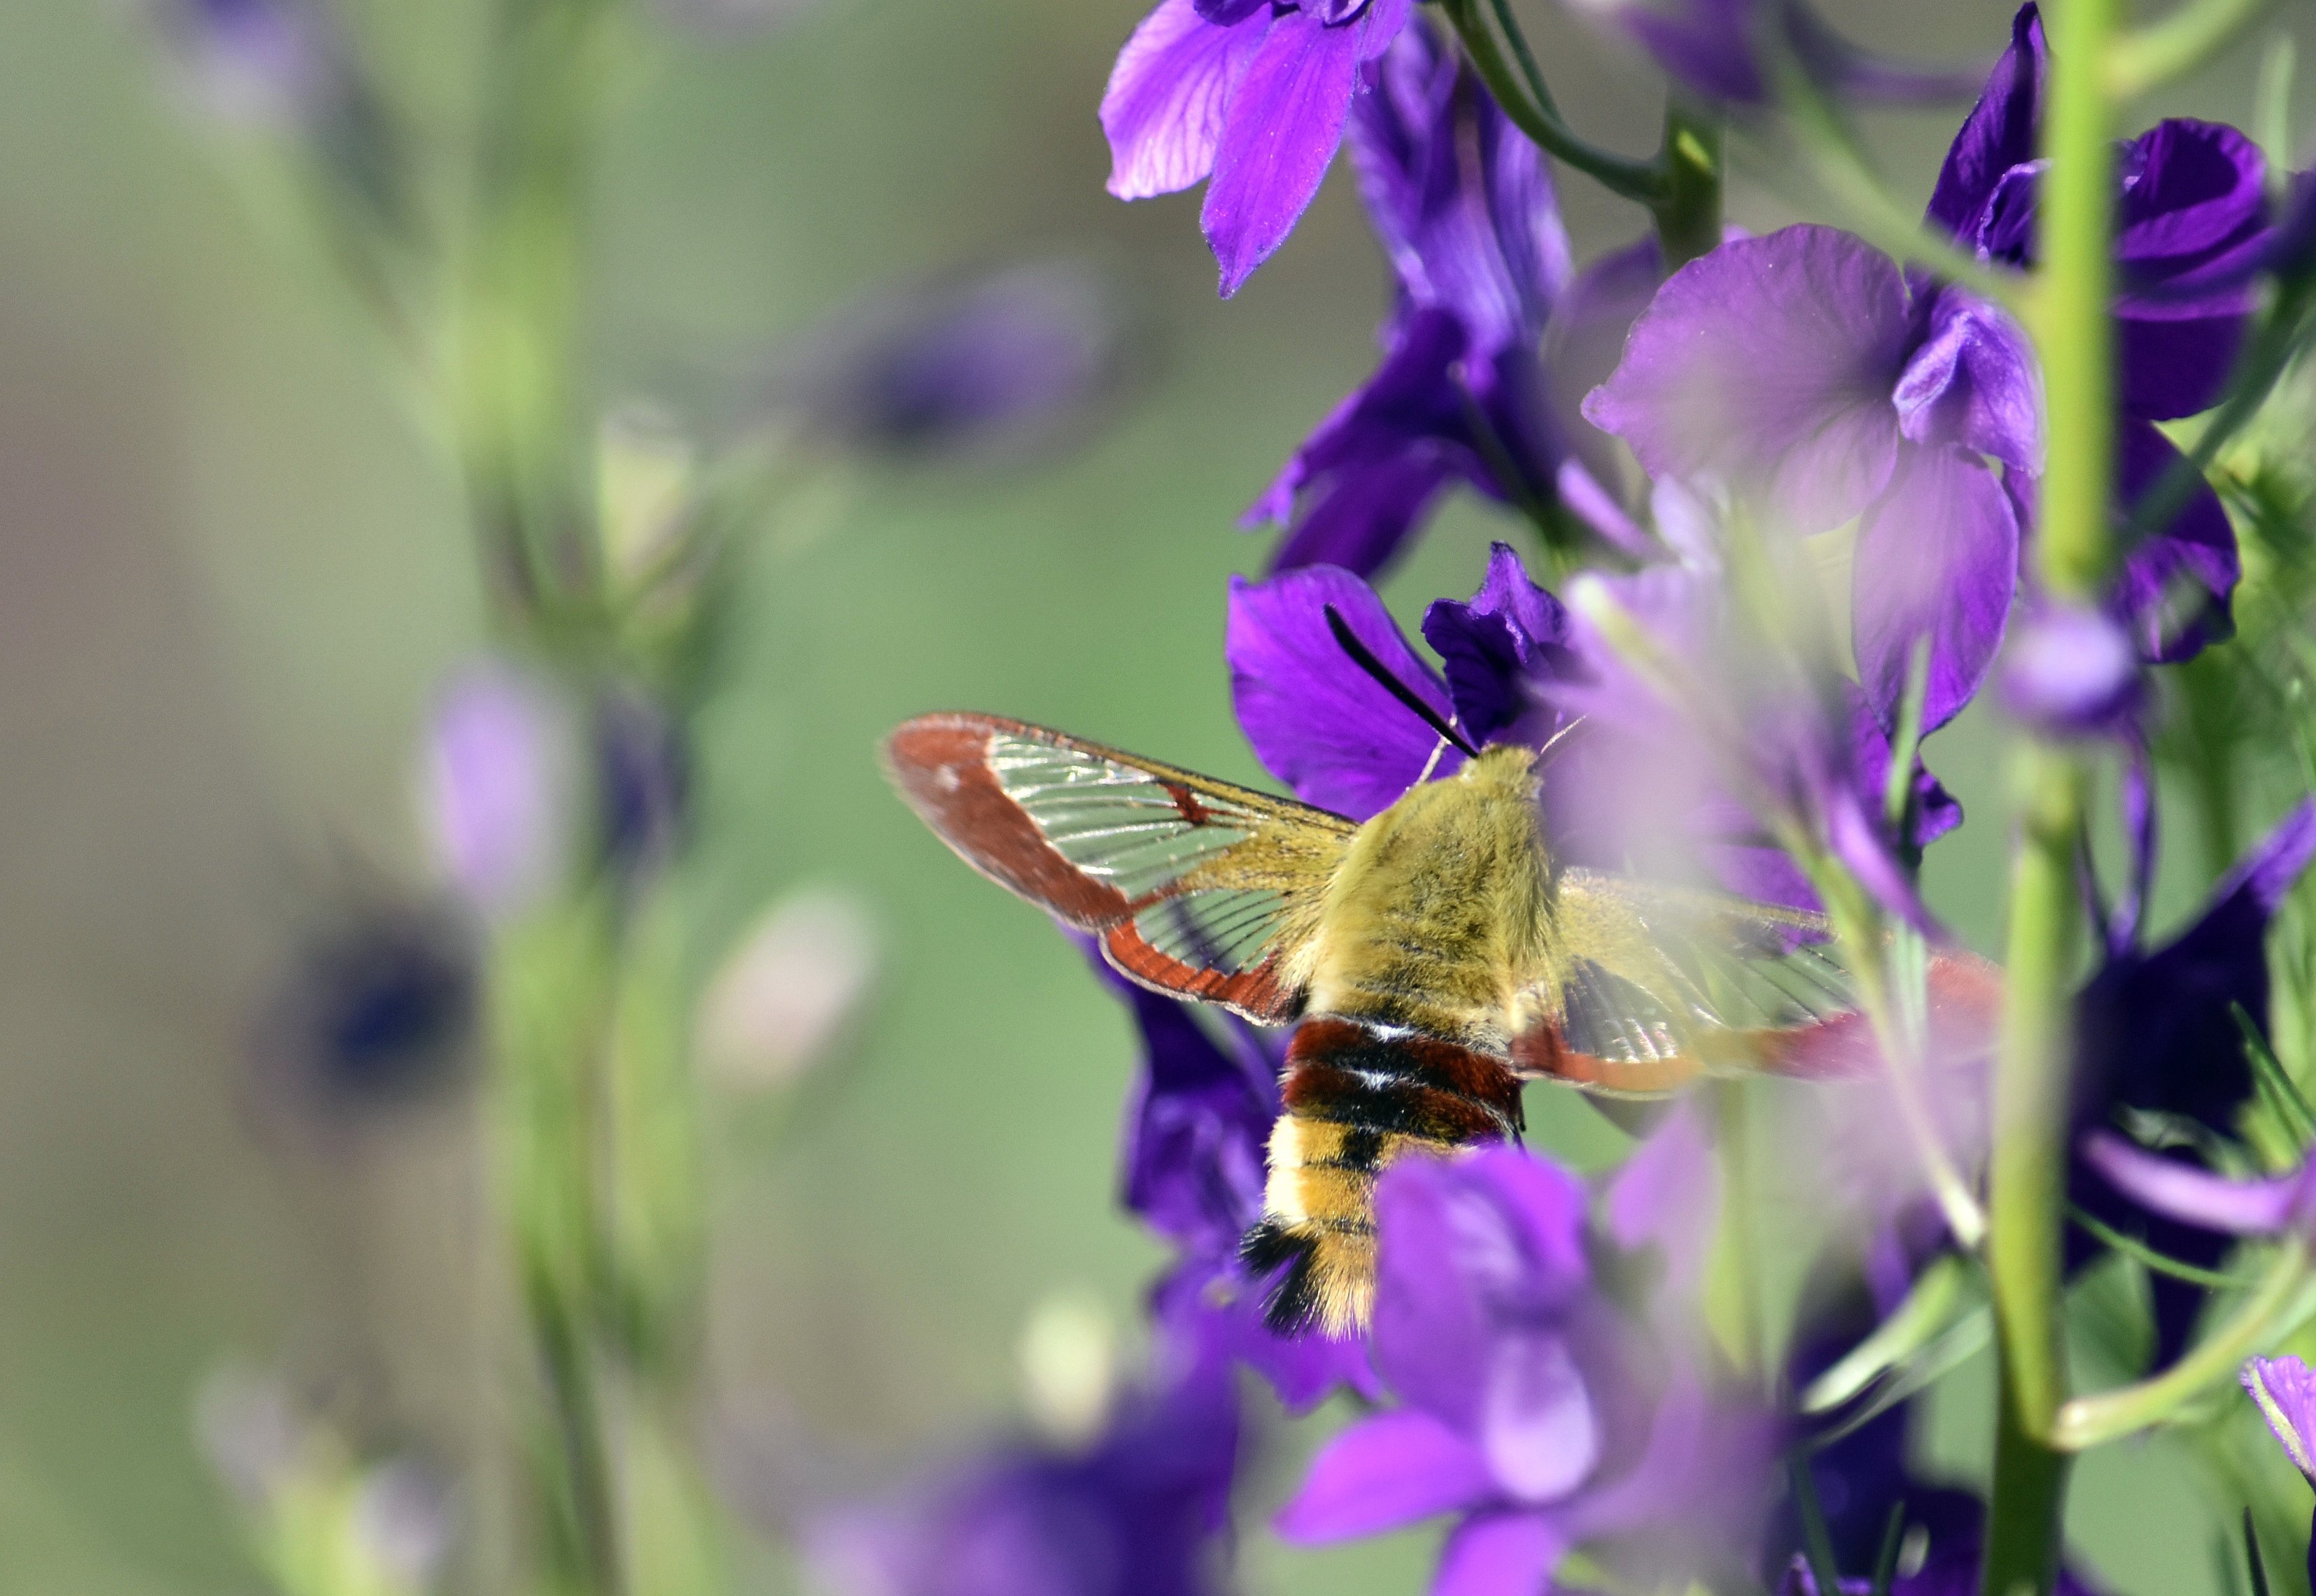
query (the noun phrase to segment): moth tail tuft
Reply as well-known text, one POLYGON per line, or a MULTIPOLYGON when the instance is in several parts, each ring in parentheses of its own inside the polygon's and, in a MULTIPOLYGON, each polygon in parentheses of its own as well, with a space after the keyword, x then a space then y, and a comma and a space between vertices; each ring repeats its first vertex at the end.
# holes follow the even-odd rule
POLYGON ((1260 1279, 1285 1269, 1266 1299, 1263 1322, 1272 1332, 1284 1335, 1299 1334, 1315 1326, 1323 1314, 1318 1271, 1319 1237, 1307 1232, 1298 1232, 1275 1219, 1264 1219, 1251 1228, 1241 1242, 1240 1257, 1254 1278, 1260 1279))

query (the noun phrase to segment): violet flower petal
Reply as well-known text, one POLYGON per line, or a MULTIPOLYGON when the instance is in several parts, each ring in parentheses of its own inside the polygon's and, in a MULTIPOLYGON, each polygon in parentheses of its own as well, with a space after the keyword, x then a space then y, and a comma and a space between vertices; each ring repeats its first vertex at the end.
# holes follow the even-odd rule
POLYGON ((2124 723, 2143 696, 2138 654, 2130 638, 2112 616, 2093 608, 2053 601, 2030 613, 2013 633, 2000 669, 2000 695, 2004 708, 2016 719, 2049 735, 2082 736, 2112 731, 2124 723))
POLYGON ((1297 1494, 1273 1521, 1279 1537, 1296 1544, 1318 1544, 1386 1531, 1489 1500, 1493 1487, 1483 1459, 1462 1435, 1421 1410, 1401 1409, 1365 1417, 1332 1439, 1320 1450, 1297 1494))
POLYGON ((1758 37, 1771 11, 1759 0, 1575 0, 1577 6, 1626 34, 1681 84, 1707 97, 1741 105, 1759 103, 1768 92, 1758 37))
POLYGON ((1284 241, 1315 194, 1340 145, 1363 63, 1380 54, 1404 25, 1412 0, 1375 0, 1355 22, 1332 26, 1308 10, 1278 14, 1231 93, 1201 217, 1201 226, 1221 266, 1221 295, 1228 298, 1284 241))
POLYGON ((1477 468, 1463 441, 1469 429, 1468 399, 1458 386, 1458 372, 1468 345, 1463 324, 1449 310, 1419 307, 1397 315, 1386 332, 1386 356, 1373 376, 1320 423, 1243 519, 1243 524, 1294 522, 1294 529, 1273 555, 1273 572, 1324 563, 1368 576, 1390 563, 1433 496, 1456 475, 1473 475, 1477 468))
POLYGON ((2041 473, 2044 457, 2040 367, 2024 331, 2001 310, 1957 288, 1924 285, 1931 297, 1923 337, 1911 356, 1893 395, 1904 435, 1918 443, 1954 445, 1991 457, 2031 475, 2041 473))
POLYGON ((2300 1472, 2316 1485, 2316 1373, 2298 1356, 2249 1359, 2240 1372, 2240 1382, 2261 1412, 2280 1445, 2300 1472))
POLYGON ((2286 1228, 2303 1198, 2303 1176, 2235 1181, 2142 1149, 2112 1132, 2095 1130, 2081 1144, 2082 1158, 2116 1187, 2154 1213, 2205 1229, 2237 1235, 2276 1235, 2286 1228))
POLYGON ((2001 484, 1975 458, 1947 448, 1913 448, 1906 450, 1887 492, 1867 512, 1859 531, 1853 563, 1853 637, 1860 678, 1884 725, 1894 725, 1918 639, 1931 639, 1922 724, 1925 732, 1947 723, 1976 693, 2000 645, 2018 581, 2019 528, 2001 484))
POLYGON ((1568 1495, 1592 1472, 1599 1459, 1603 1443, 1598 1420, 1583 1379, 1566 1342, 1556 1334, 1524 1329, 1500 1335, 1492 1351, 1482 1397, 1478 1441, 1498 1485, 1515 1501, 1539 1505, 1568 1495))
POLYGON ((1362 821, 1386 808, 1427 773, 1442 777, 1462 767, 1461 755, 1441 748, 1436 734, 1349 659, 1330 628, 1323 611, 1331 605, 1382 665, 1446 719, 1452 708, 1441 681, 1412 651, 1379 598, 1357 576, 1335 567, 1313 565, 1258 583, 1233 578, 1225 638, 1234 706, 1243 729, 1267 768, 1306 802, 1362 821))
POLYGON ((1800 536, 1825 531, 1853 517, 1886 487, 1896 464, 1901 430, 1891 396, 1903 365, 1908 332, 1905 288, 1896 266, 1848 233, 1803 224, 1761 238, 1732 240, 1669 278, 1632 330, 1617 370, 1584 402, 1585 418, 1627 440, 1652 474, 1759 491, 1779 528, 1800 536))
POLYGON ((1547 1516, 1540 1513, 1488 1512, 1468 1517, 1449 1533, 1429 1596, 1548 1596, 1556 1589, 1546 1582, 1568 1547, 1566 1538, 1547 1516))
MULTIPOLYGON (((2192 657, 2208 643, 2222 641, 2233 633, 2229 604, 2241 569, 2233 530, 2214 490, 2198 479, 2184 508, 2165 530, 2150 536, 2126 554, 2109 599, 2110 608, 2132 631, 2142 658, 2151 663, 2171 663, 2192 657)), ((2117 489, 2124 503, 2133 504, 2165 477, 2181 454, 2152 425, 2125 416, 2117 429, 2117 489)))
POLYGON ((1995 66, 1979 100, 1953 142, 1928 206, 1928 217, 1969 243, 1982 213, 2003 173, 2035 157, 2040 109, 2047 67, 2047 54, 2036 5, 2028 3, 2014 15, 2011 44, 1995 66))
POLYGON ((1099 113, 1114 160, 1107 190, 1119 199, 1136 200, 1183 190, 1205 179, 1212 170, 1232 88, 1271 24, 1268 11, 1231 26, 1218 26, 1200 15, 1190 0, 1162 0, 1134 31, 1116 61, 1099 113))
POLYGON ((1532 581, 1515 551, 1500 541, 1492 545, 1487 573, 1478 592, 1468 604, 1442 598, 1429 607, 1421 626, 1425 640, 1441 659, 1459 729, 1479 746, 1520 725, 1535 708, 1530 686, 1539 675, 1564 676, 1578 668, 1572 648, 1572 620, 1556 598, 1532 581))

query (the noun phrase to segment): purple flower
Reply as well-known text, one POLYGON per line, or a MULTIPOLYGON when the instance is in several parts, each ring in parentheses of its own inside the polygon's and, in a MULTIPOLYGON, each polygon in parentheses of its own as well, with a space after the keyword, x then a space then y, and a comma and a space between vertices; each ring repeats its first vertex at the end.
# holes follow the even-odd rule
POLYGON ((1579 1544, 1615 1536, 1643 1544, 1666 1573, 1721 1553, 1746 1530, 1767 1456, 1762 1430, 1684 1379, 1652 1390, 1643 1376, 1639 1334, 1596 1292, 1584 1243, 1585 1190, 1572 1175, 1516 1148, 1492 1148, 1453 1164, 1413 1157, 1393 1165, 1378 1183, 1379 1270, 1373 1336, 1376 1362, 1403 1405, 1360 1420, 1325 1446, 1277 1526, 1287 1538, 1312 1544, 1387 1531, 1447 1512, 1462 1515, 1443 1548, 1435 1596, 1527 1596, 1544 1588, 1561 1556, 1579 1544))
POLYGON ((1226 1369, 1208 1365, 1127 1396, 1100 1436, 1081 1451, 1020 1442, 1004 1445, 880 1507, 855 1509, 825 1518, 809 1538, 808 1553, 823 1577, 845 1596, 1204 1596, 1225 1589, 1229 1500, 1240 1450, 1239 1405, 1226 1369))
POLYGON ((1556 599, 1531 581, 1512 550, 1497 544, 1483 586, 1469 604, 1440 600, 1427 612, 1423 633, 1448 665, 1446 680, 1416 655, 1372 589, 1348 571, 1323 565, 1292 570, 1261 583, 1233 579, 1225 640, 1234 705, 1243 729, 1267 768, 1306 802, 1361 820, 1378 813, 1421 780, 1445 778, 1461 768, 1462 756, 1443 743, 1346 655, 1325 618, 1331 607, 1384 666, 1441 716, 1455 721, 1476 742, 1506 736, 1549 735, 1561 721, 1535 704, 1532 689, 1557 670, 1572 667, 1569 619, 1556 599))
MULTIPOLYGON (((1826 845, 1893 911, 1928 924, 1904 867, 1905 857, 1961 822, 1960 808, 1918 763, 1904 834, 1890 836, 1881 818, 1892 744, 1869 701, 1851 683, 1803 669, 1800 661, 1736 624, 1717 572, 1700 565, 1654 567, 1628 577, 1588 578, 1685 677, 1699 701, 1671 703, 1590 621, 1579 622, 1576 651, 1583 667, 1545 689, 1551 704, 1586 723, 1546 792, 1546 813, 1568 856, 1612 861, 1636 849, 1662 848, 1665 835, 1687 838, 1730 891, 1768 901, 1816 907, 1797 864, 1778 848, 1768 828, 1781 816, 1826 845)), ((1660 522, 1675 523, 1661 492, 1660 522)))
POLYGON ((1262 1308, 1270 1281, 1249 1276, 1237 1256, 1242 1236, 1262 1217, 1267 1141, 1281 1109, 1279 1079, 1284 1042, 1227 1016, 1212 1031, 1187 1006, 1125 980, 1089 948, 1094 970, 1133 1012, 1143 1044, 1143 1063, 1126 1114, 1121 1158, 1123 1204, 1179 1248, 1176 1264, 1152 1290, 1152 1315, 1178 1357, 1190 1362, 1242 1361, 1264 1377, 1291 1412, 1305 1411, 1343 1385, 1373 1396, 1376 1383, 1361 1343, 1317 1334, 1281 1335, 1264 1324, 1262 1308))
POLYGON ((1574 0, 1577 6, 1626 34, 1689 92, 1741 106, 1755 105, 1768 97, 1771 57, 1783 51, 1811 75, 1847 97, 1896 104, 1949 100, 1967 93, 1973 79, 1952 71, 1919 67, 1881 59, 1839 35, 1809 8, 1792 0, 1574 0))
MULTIPOLYGON (((2107 1123, 2118 1107, 2184 1117, 2226 1133, 2253 1086, 2234 1010, 2239 1007, 2265 1028, 2270 1000, 2265 936, 2271 917, 2316 853, 2316 798, 2296 806, 2214 889, 2201 916, 2170 943, 2151 953, 2120 941, 2078 998, 2076 1017, 2081 1051, 2080 1117, 2089 1127, 2107 1123)), ((2072 1200, 2112 1226, 2141 1231, 2157 1249, 2191 1263, 2215 1265, 2225 1246, 2201 1220, 2156 1203, 2142 1217, 2119 1200, 2114 1183, 2091 1178, 2091 1171, 2112 1175, 2102 1154, 2087 1149, 2070 1183, 2072 1200)), ((2201 1290, 2167 1276, 2153 1280, 2159 1360, 2183 1348, 2203 1299, 2201 1290)), ((2192 1184, 2213 1178, 2170 1160, 2138 1155, 2192 1184)), ((2078 1264, 2092 1255, 2087 1241, 2073 1236, 2069 1246, 2078 1264)))
POLYGON ((1884 725, 1893 725, 1917 640, 1932 643, 1924 726, 1944 725, 1978 689, 2002 635, 2018 572, 2019 516, 2002 474, 2040 470, 2039 378, 2024 334, 2000 311, 1959 289, 1909 281, 1893 262, 1848 234, 1803 225, 1762 238, 1733 240, 1673 274, 1634 327, 1618 369, 1586 400, 1585 416, 1626 440, 1652 475, 1727 488, 1759 502, 1774 530, 1808 536, 1858 519, 1852 593, 1853 639, 1861 679, 1884 725))
POLYGON ((342 78, 342 44, 325 13, 303 0, 162 0, 155 6, 159 28, 178 58, 193 93, 209 112, 229 121, 281 127, 305 122, 322 110, 342 78))
POLYGON ((1124 384, 1130 363, 1126 315, 1113 284, 1081 263, 1045 260, 876 293, 834 319, 801 359, 792 394, 815 429, 842 444, 907 459, 1021 457, 1080 437, 1100 419, 1124 384))
POLYGON ((1227 298, 1282 244, 1314 195, 1341 139, 1367 64, 1382 56, 1406 24, 1412 0, 1161 0, 1122 49, 1103 98, 1100 115, 1114 156, 1109 191, 1127 200, 1174 191, 1209 180, 1200 224, 1221 267, 1221 293, 1227 298))
POLYGON ((2098 609, 2051 599, 2027 614, 2011 634, 2000 668, 1997 694, 2004 708, 2015 718, 2045 734, 2060 736, 2113 735, 2128 729, 2145 695, 2138 653, 2130 636, 2113 616, 2098 609))
POLYGON ((422 813, 442 873, 473 907, 490 918, 507 918, 523 911, 560 884, 572 862, 582 805, 578 797, 579 739, 574 713, 545 679, 509 664, 486 661, 459 674, 441 694, 432 723, 422 779, 422 813))
POLYGON ((1568 242, 1541 153, 1510 125, 1456 50, 1445 49, 1427 22, 1407 28, 1372 69, 1376 84, 1353 106, 1350 139, 1365 205, 1398 279, 1397 303, 1382 333, 1384 362, 1306 440, 1246 519, 1292 525, 1272 568, 1330 563, 1367 576, 1388 564, 1440 490, 1460 478, 1500 501, 1532 505, 1551 501, 1563 459, 1537 353, 1545 324, 1572 273, 1568 242))
MULTIPOLYGON (((2169 119, 2121 148, 2115 250, 2121 290, 2115 305, 2118 355, 2117 501, 2129 507, 2162 477, 2180 456, 2152 423, 2199 413, 2219 401, 2240 349, 2257 288, 2250 278, 2273 248, 2263 157, 2249 138, 2222 124, 2169 119)), ((2018 12, 2009 48, 1949 153, 1929 207, 1929 217, 1989 261, 2032 265, 2036 193, 2041 167, 2035 150, 2047 53, 2035 6, 2018 12)), ((2240 571, 2233 536, 2215 493, 2202 481, 2169 526, 2127 554, 2109 607, 2131 629, 2144 658, 2159 662, 2186 659, 2230 632, 2229 600, 2240 571)))
POLYGON ((1576 6, 1626 34, 1682 85, 1706 96, 1745 105, 1765 100, 1768 86, 1764 58, 1779 8, 1760 0, 1575 0, 1576 6))

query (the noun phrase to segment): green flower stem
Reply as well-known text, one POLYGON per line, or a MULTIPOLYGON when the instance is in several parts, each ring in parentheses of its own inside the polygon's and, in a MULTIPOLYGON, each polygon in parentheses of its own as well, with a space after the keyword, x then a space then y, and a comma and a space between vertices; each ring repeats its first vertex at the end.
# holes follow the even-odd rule
MULTIPOLYGON (((1988 1259, 1995 1306, 2000 1374, 1997 1456, 1982 1589, 1991 1596, 2050 1592, 2056 1571, 2067 1462, 2052 1440, 2066 1394, 2060 1262, 2072 1035, 2071 997, 2081 914, 2076 871, 2088 776, 2080 756, 2061 746, 2026 742, 2013 757, 2020 835, 2012 871, 2005 1006, 1995 1059, 1988 1259)), ((2048 408, 2047 457, 2036 545, 2042 586, 2058 597, 2094 603, 2103 592, 2113 558, 2110 501, 2114 452, 2112 318, 2113 110, 2106 71, 2108 42, 2117 28, 2117 0, 2069 0, 2051 16, 2055 36, 2044 136, 2048 169, 2042 191, 2041 272, 2024 309, 2043 363, 2048 408)))
POLYGON ((1669 272, 1715 248, 1722 240, 1724 164, 1724 129, 1718 117, 1682 100, 1676 93, 1668 99, 1664 120, 1663 143, 1658 161, 1663 176, 1663 193, 1652 208, 1665 270, 1669 272))
POLYGON ((2115 102, 2125 102, 2184 75, 2204 64, 2267 10, 2272 0, 2186 0, 2158 22, 2113 37, 2104 56, 2107 93, 2115 102))
POLYGON ((584 611, 600 577, 593 519, 593 420, 580 368, 580 319, 588 182, 608 49, 609 0, 499 0, 464 267, 457 308, 450 405, 473 510, 503 614, 536 630, 584 611))
POLYGON ((2274 1339, 2282 1316, 2310 1279, 2310 1257, 2304 1247, 2285 1246, 2235 1315, 2164 1373, 2130 1386, 2071 1400, 2060 1410, 2053 1438, 2055 1445, 2067 1451, 2078 1451, 2119 1439, 2157 1423, 2206 1389, 2233 1379, 2243 1361, 2274 1339))
POLYGON ((1654 208, 1666 187, 1659 163, 1624 156, 1591 145, 1567 126, 1545 95, 1538 99, 1522 80, 1522 67, 1532 73, 1535 65, 1523 39, 1516 46, 1523 60, 1517 67, 1480 13, 1477 0, 1439 0, 1440 10, 1462 42, 1468 58, 1507 117, 1539 147, 1567 164, 1588 174, 1615 194, 1654 208))

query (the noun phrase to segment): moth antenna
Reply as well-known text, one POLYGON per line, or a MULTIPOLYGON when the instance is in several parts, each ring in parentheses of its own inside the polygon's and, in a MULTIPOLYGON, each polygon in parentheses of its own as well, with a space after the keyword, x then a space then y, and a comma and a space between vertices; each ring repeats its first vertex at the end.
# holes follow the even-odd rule
POLYGON ((1323 608, 1332 634, 1350 660, 1447 742, 1470 758, 1478 758, 1479 750, 1385 666, 1351 629, 1332 604, 1323 608))
POLYGON ((1582 724, 1586 717, 1581 714, 1569 721, 1551 735, 1538 751, 1537 759, 1539 766, 1549 757, 1554 748, 1571 733, 1582 724))

